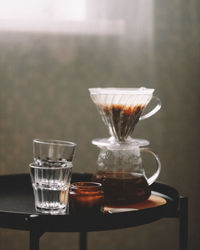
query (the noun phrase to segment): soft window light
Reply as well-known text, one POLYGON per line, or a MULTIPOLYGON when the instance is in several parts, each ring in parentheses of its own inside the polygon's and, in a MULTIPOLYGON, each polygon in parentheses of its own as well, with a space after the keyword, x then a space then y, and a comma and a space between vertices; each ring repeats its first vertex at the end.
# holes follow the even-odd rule
POLYGON ((0 19, 15 20, 13 19, 22 20, 57 20, 57 21, 61 20, 80 21, 85 20, 85 0, 28 0, 0 0, 0 19))
MULTIPOLYGON (((92 5, 90 1, 86 0, 16 0, 0 0, 0 31, 35 32, 55 32, 85 34, 112 35, 119 35, 124 33, 126 23, 125 19, 120 17, 118 18, 98 17, 97 13, 99 10, 99 3, 94 1, 92 5), (88 15, 88 8, 93 15, 98 18, 90 19, 88 15)), ((106 8, 114 7, 109 2, 106 2, 102 5, 106 8)))

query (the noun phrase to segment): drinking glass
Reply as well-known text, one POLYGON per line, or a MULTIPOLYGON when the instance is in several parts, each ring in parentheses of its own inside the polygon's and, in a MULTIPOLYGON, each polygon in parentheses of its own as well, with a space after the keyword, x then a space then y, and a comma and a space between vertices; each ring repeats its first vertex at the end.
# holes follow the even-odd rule
POLYGON ((49 214, 65 214, 68 210, 68 197, 72 171, 72 162, 74 155, 76 145, 74 142, 55 140, 46 140, 35 139, 33 142, 33 150, 34 162, 29 165, 31 180, 34 193, 35 203, 35 208, 37 212, 49 214))
POLYGON ((45 140, 38 139, 34 139, 33 142, 33 153, 34 161, 37 165, 42 166, 59 166, 63 164, 65 165, 67 161, 68 162, 72 162, 76 146, 75 142, 57 140, 53 140, 49 139, 45 140))

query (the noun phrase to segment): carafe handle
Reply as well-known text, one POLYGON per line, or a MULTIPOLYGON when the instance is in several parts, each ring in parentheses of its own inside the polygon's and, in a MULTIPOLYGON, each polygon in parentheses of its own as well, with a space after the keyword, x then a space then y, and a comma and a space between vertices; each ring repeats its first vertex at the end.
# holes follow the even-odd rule
POLYGON ((148 148, 141 148, 141 152, 145 152, 149 153, 155 158, 157 165, 157 169, 155 173, 149 178, 147 178, 148 185, 150 185, 154 183, 158 177, 160 173, 161 169, 161 163, 157 155, 152 151, 148 148))
POLYGON ((153 96, 151 100, 153 100, 154 99, 156 103, 156 106, 149 112, 148 113, 141 116, 140 116, 139 120, 143 120, 147 118, 148 118, 153 115, 160 110, 161 106, 161 102, 159 98, 155 96, 153 96))

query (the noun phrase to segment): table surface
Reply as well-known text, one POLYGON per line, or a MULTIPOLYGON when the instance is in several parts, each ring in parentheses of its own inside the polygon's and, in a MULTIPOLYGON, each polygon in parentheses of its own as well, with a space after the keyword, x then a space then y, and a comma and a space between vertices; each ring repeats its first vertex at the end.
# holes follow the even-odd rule
MULTIPOLYGON (((34 197, 29 174, 20 174, 16 175, 10 175, 0 176, 0 227, 24 230, 28 230, 30 231, 34 228, 46 232, 70 232, 93 231, 99 231, 131 227, 148 223, 164 218, 177 211, 179 202, 179 194, 177 190, 167 185, 159 183, 155 183, 151 186, 152 192, 152 196, 147 202, 135 205, 136 210, 123 212, 116 211, 113 213, 103 212, 98 215, 82 216, 84 215, 44 215, 36 213, 34 205, 34 197)), ((89 181, 91 177, 91 174, 84 174, 74 173, 72 176, 72 182, 81 181, 89 181)))

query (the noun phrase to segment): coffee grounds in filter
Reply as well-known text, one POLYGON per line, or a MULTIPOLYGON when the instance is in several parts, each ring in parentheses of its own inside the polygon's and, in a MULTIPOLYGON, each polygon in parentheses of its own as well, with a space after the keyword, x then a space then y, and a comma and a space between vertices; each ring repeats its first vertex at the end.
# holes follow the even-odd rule
POLYGON ((119 141, 124 141, 130 135, 131 135, 138 121, 145 106, 144 105, 140 105, 130 106, 128 107, 124 105, 112 105, 108 106, 103 106, 103 109, 107 123, 107 125, 111 127, 114 135, 119 141))

